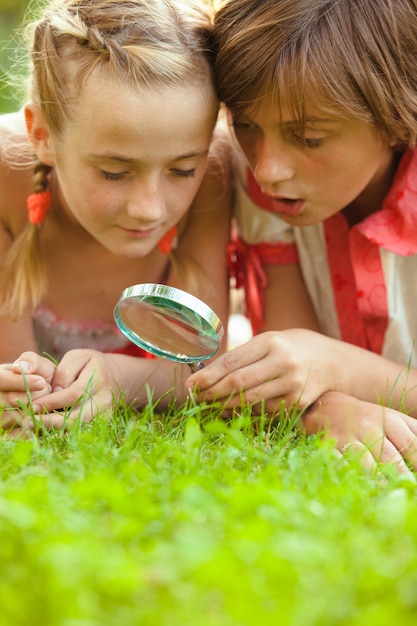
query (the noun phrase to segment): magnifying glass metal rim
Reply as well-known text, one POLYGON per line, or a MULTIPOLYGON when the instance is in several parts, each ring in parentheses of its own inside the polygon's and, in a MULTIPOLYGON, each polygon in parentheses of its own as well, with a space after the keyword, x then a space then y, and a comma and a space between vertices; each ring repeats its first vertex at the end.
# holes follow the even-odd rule
POLYGON ((157 356, 163 356, 168 359, 174 361, 188 364, 189 365, 210 359, 216 354, 224 334, 224 328, 220 319, 214 311, 200 299, 185 291, 168 285, 157 283, 140 283, 124 289, 114 309, 114 318, 118 327, 125 336, 136 345, 148 352, 157 356), (122 320, 119 310, 119 305, 127 300, 138 298, 141 302, 146 303, 146 297, 157 297, 180 306, 189 310, 191 314, 196 314, 207 324, 212 328, 213 332, 217 335, 218 341, 216 349, 206 355, 200 355, 196 357, 184 355, 175 355, 172 351, 167 351, 152 343, 143 339, 122 320))

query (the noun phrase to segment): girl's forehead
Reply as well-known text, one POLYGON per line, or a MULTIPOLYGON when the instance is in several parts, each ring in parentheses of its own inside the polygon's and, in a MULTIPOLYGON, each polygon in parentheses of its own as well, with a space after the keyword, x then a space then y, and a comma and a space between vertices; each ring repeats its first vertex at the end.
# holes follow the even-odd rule
POLYGON ((75 87, 78 89, 82 88, 97 89, 100 87, 107 90, 111 90, 116 100, 118 96, 118 92, 144 92, 148 91, 164 93, 166 91, 180 90, 185 88, 198 90, 215 91, 215 87, 214 82, 208 74, 204 75, 189 77, 170 76, 169 78, 156 75, 148 76, 143 72, 143 75, 131 73, 127 71, 116 74, 109 65, 97 65, 95 69, 86 76, 81 85, 77 85, 77 75, 75 78, 75 87))
POLYGON ((163 80, 155 76, 152 80, 125 73, 114 74, 110 67, 105 65, 97 66, 85 76, 74 59, 69 53, 62 80, 65 86, 63 93, 64 98, 63 109, 66 118, 65 124, 76 123, 83 115, 83 110, 94 108, 99 109, 110 100, 113 109, 122 107, 132 100, 140 103, 153 97, 156 102, 169 98, 172 94, 193 93, 193 100, 199 96, 201 100, 199 105, 203 111, 211 112, 218 107, 218 100, 213 78, 209 73, 184 80, 175 79, 163 80))
POLYGON ((199 152, 207 149, 217 116, 217 103, 215 99, 207 97, 207 93, 198 84, 178 86, 162 89, 134 89, 124 88, 116 90, 114 84, 111 88, 97 81, 91 81, 85 88, 72 108, 70 116, 60 137, 68 149, 75 150, 81 148, 95 154, 120 154, 134 160, 143 160, 152 154, 156 158, 161 159, 161 155, 174 155, 199 152))
POLYGON ((131 111, 136 107, 138 114, 144 114, 148 111, 151 113, 154 106, 159 109, 163 106, 169 108, 174 101, 176 107, 183 101, 189 109, 195 108, 208 115, 214 115, 217 110, 218 102, 214 87, 208 80, 195 81, 191 83, 180 83, 169 85, 142 86, 127 80, 107 78, 92 74, 84 83, 81 89, 77 90, 70 105, 72 121, 76 123, 77 120, 95 113, 110 116, 117 114, 124 109, 131 111))

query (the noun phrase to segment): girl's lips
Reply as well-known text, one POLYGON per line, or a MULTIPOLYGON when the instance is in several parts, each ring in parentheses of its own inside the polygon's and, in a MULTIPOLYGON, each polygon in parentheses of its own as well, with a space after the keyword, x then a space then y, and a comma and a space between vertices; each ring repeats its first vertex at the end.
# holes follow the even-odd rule
POLYGON ((156 228, 145 230, 134 229, 122 228, 123 231, 128 235, 132 237, 141 239, 142 238, 146 238, 150 236, 155 232, 156 228))
POLYGON ((294 200, 282 198, 277 198, 269 197, 273 208, 276 212, 285 214, 293 216, 297 216, 302 212, 304 204, 304 200, 294 200))

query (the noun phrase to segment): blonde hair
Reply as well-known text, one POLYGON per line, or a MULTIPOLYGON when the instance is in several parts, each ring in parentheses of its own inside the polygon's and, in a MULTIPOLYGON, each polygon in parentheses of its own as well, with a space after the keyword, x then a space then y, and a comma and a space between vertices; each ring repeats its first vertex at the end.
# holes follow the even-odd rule
MULTIPOLYGON (((161 88, 180 85, 207 85, 207 93, 214 93, 214 79, 212 61, 212 24, 210 8, 201 0, 52 0, 44 10, 42 17, 26 27, 30 40, 30 59, 29 96, 32 103, 40 106, 49 130, 58 137, 72 116, 72 106, 83 86, 93 71, 103 78, 141 88, 161 88)), ((39 227, 28 222, 27 227, 13 243, 5 262, 0 300, 0 312, 17 317, 37 305, 46 290, 46 275, 39 246, 39 227)), ((35 191, 47 189, 48 169, 40 164, 34 177, 35 191)))
POLYGON ((284 97, 302 128, 304 122, 306 98, 314 100, 330 111, 359 118, 375 126, 401 149, 417 143, 417 0, 225 0, 216 14, 214 23, 215 67, 220 98, 232 111, 239 112, 255 105, 266 94, 274 97, 279 110, 284 97))

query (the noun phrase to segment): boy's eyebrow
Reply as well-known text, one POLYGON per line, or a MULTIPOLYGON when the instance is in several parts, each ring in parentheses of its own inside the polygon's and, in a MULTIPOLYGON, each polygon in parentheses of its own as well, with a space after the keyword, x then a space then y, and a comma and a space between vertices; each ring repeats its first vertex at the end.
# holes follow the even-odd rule
MULTIPOLYGON (((304 124, 308 123, 333 124, 337 123, 337 120, 333 119, 325 118, 321 118, 316 116, 312 116, 310 117, 306 117, 303 121, 304 124)), ((283 121, 282 126, 292 126, 297 125, 301 122, 297 120, 290 120, 285 122, 284 123, 283 121)))
MULTIPOLYGON (((313 116, 307 116, 303 121, 304 125, 309 123, 313 124, 315 123, 326 124, 338 124, 338 120, 334 118, 328 118, 316 116, 312 115, 313 116)), ((298 126, 300 125, 300 120, 295 119, 291 119, 280 123, 277 122, 277 126, 285 127, 298 126)), ((249 122, 251 119, 251 114, 248 112, 242 112, 244 113, 233 115, 231 116, 235 119, 240 117, 247 118, 249 122)))
MULTIPOLYGON (((105 153, 95 154, 93 153, 88 156, 93 159, 97 159, 113 161, 117 161, 129 164, 137 162, 137 159, 132 157, 132 158, 112 153, 105 153)), ((205 156, 209 153, 208 148, 199 152, 188 153, 186 154, 175 156, 170 159, 172 161, 176 161, 205 156)))

